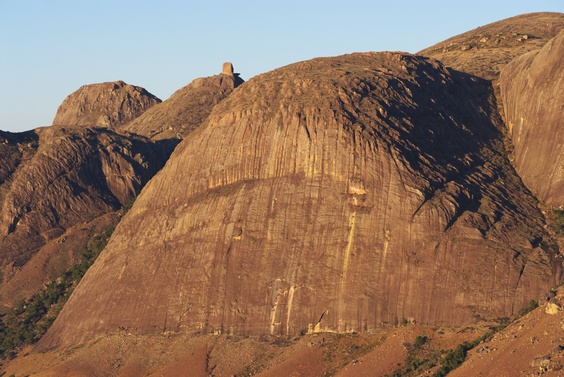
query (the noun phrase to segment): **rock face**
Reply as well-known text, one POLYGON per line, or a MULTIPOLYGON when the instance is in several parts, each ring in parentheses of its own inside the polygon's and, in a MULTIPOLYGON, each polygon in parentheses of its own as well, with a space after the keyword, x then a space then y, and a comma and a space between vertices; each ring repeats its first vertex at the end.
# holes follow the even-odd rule
POLYGON ((39 349, 74 343, 123 326, 133 332, 181 332, 293 335, 310 331, 367 331, 411 320, 426 324, 453 324, 510 315, 558 281, 561 263, 556 248, 543 228, 539 211, 504 154, 499 122, 489 82, 455 71, 448 71, 437 61, 396 53, 367 53, 320 59, 294 64, 251 79, 214 108, 207 121, 179 144, 164 169, 147 185, 115 232, 108 246, 84 278, 47 334, 39 343, 39 349))
POLYGON ((196 79, 191 83, 175 92, 172 96, 161 104, 150 109, 143 115, 126 125, 122 129, 154 139, 183 138, 203 123, 214 107, 229 95, 239 85, 244 82, 238 75, 233 73, 233 67, 231 63, 224 63, 222 74, 209 77, 196 79))
POLYGON ((514 145, 515 165, 525 184, 546 203, 553 206, 564 206, 564 155, 563 151, 564 139, 564 68, 564 30, 540 50, 526 54, 512 61, 502 72, 500 79, 501 91, 509 133, 514 145))
MULTIPOLYGON (((0 131, 0 185, 4 185, 6 182, 22 162, 28 160, 36 152, 38 136, 33 132, 13 133, 0 131)), ((5 195, 5 190, 0 190, 0 199, 5 195)))
POLYGON ((84 126, 99 126, 114 128, 124 124, 136 118, 151 107, 162 101, 141 87, 129 85, 122 81, 117 81, 83 86, 66 98, 60 106, 53 122, 54 125, 69 126, 79 125, 84 126))
POLYGON ((432 57, 439 60, 449 67, 481 77, 492 80, 497 79, 502 68, 513 59, 525 53, 540 49, 549 40, 555 37, 564 27, 564 13, 546 13, 534 13, 521 15, 486 25, 446 40, 419 52, 419 55, 432 57))
POLYGON ((234 71, 232 63, 228 62, 225 62, 222 67, 222 74, 231 75, 235 74, 234 73, 234 71))
MULTIPOLYGON (((2 161, 14 161, 3 166, 0 184, 0 266, 1 270, 0 303, 7 304, 16 299, 11 284, 43 246, 79 225, 87 224, 102 216, 119 208, 137 194, 143 186, 164 164, 168 156, 165 148, 140 137, 126 137, 109 130, 84 127, 59 127, 53 126, 18 136, 4 137, 3 149, 13 151, 2 156, 2 161)), ((36 285, 41 286, 45 277, 37 276, 36 285)))

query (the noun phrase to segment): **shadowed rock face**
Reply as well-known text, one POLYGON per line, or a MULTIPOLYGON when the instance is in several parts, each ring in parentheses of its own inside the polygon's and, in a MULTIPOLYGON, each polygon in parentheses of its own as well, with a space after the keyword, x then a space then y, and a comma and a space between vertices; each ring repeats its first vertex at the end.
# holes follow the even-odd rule
MULTIPOLYGON (((6 182, 22 162, 27 160, 33 156, 36 152, 38 136, 32 131, 19 133, 15 133, 0 131, 0 185, 4 185, 6 182)), ((0 190, 0 197, 5 196, 5 190, 0 190)))
POLYGON ((84 85, 66 98, 60 106, 53 121, 53 125, 68 126, 80 125, 85 126, 93 126, 114 128, 124 124, 138 117, 151 107, 162 101, 141 87, 129 85, 121 81, 84 85))
POLYGON ((549 205, 558 206, 564 205, 564 156, 563 152, 564 138, 564 70, 562 62, 564 62, 564 32, 561 32, 558 36, 549 42, 539 51, 531 52, 512 61, 502 72, 500 79, 501 90, 508 128, 514 147, 515 159, 514 163, 518 172, 527 186, 549 205))
POLYGON ((449 70, 436 61, 395 53, 367 53, 320 59, 294 64, 252 79, 215 107, 206 122, 179 145, 162 171, 147 186, 116 230, 107 248, 86 275, 41 343, 39 349, 74 343, 120 326, 139 332, 174 331, 249 334, 266 333, 292 335, 309 331, 364 331, 390 326, 411 318, 425 324, 454 324, 511 314, 552 286, 559 277, 557 251, 540 223, 541 214, 505 156, 497 129, 501 126, 487 81, 449 70))
POLYGON ((219 75, 203 78, 199 78, 177 91, 168 99, 159 105, 152 108, 138 118, 122 127, 123 130, 142 135, 154 139, 158 139, 183 138, 203 123, 214 107, 229 95, 243 80, 233 73, 232 63, 224 63, 229 65, 230 71, 224 67, 225 72, 219 75))
MULTIPOLYGON (((15 162, 3 166, 0 188, 0 265, 1 271, 0 302, 5 305, 16 298, 10 285, 13 279, 21 280, 17 276, 42 247, 74 227, 89 223, 99 217, 116 210, 133 198, 143 186, 164 164, 172 148, 168 149, 140 137, 125 137, 108 130, 83 127, 63 127, 52 126, 21 135, 2 133, 4 142, 1 147, 10 152, 2 155, 3 160, 15 162)), ((49 274, 45 270, 43 275, 34 273, 36 289, 49 274)), ((103 224, 116 223, 112 220, 103 224)), ((94 228, 102 226, 93 224, 94 228)), ((38 269, 45 268, 46 263, 38 269)), ((80 252, 80 247, 74 253, 80 252)))
POLYGON ((443 62, 446 66, 484 78, 492 80, 497 79, 502 68, 513 59, 528 52, 540 49, 549 40, 557 35, 564 27, 564 13, 557 13, 542 12, 521 15, 489 24, 446 40, 419 52, 418 54, 435 58, 443 62))

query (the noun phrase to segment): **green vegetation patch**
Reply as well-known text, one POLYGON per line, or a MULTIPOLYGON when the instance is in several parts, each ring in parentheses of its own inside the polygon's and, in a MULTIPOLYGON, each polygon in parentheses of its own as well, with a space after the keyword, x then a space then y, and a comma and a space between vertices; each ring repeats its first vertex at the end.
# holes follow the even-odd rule
POLYGON ((522 317, 529 313, 535 309, 538 308, 539 305, 538 304, 535 300, 531 300, 528 305, 528 306, 520 310, 518 314, 518 318, 522 317))
POLYGON ((553 212, 552 218, 553 224, 552 226, 555 233, 559 235, 563 235, 564 233, 564 210, 556 209, 553 212))
POLYGON ((408 355, 403 365, 399 365, 398 369, 393 373, 385 377, 404 377, 425 375, 429 375, 430 371, 434 369, 433 377, 443 377, 461 365, 466 359, 468 351, 474 348, 497 332, 506 327, 506 325, 501 325, 492 328, 485 334, 470 342, 466 341, 460 344, 455 348, 449 351, 441 350, 432 350, 428 345, 429 338, 426 336, 417 336, 412 344, 405 343, 404 345, 408 351, 408 355))
POLYGON ((65 272, 62 277, 51 283, 40 293, 34 295, 30 298, 17 303, 10 310, 0 317, 0 359, 10 359, 15 357, 18 351, 22 346, 34 344, 44 335, 55 319, 74 289, 106 245, 115 228, 111 227, 104 230, 101 234, 94 237, 87 248, 82 252, 78 262, 65 272))

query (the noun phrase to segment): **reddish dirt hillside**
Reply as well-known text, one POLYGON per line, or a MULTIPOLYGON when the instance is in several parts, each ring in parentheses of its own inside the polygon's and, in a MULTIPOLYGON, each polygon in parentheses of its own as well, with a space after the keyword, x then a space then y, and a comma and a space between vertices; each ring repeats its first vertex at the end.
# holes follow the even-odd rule
POLYGON ((459 368, 452 372, 448 377, 503 376, 509 377, 516 376, 562 376, 564 372, 564 313, 561 308, 564 301, 564 289, 560 286, 557 295, 526 316, 514 322, 508 327, 474 349, 469 353, 467 361, 459 368))
POLYGON ((420 325, 407 325, 385 332, 370 334, 315 334, 291 338, 262 336, 258 337, 161 335, 143 336, 130 334, 123 330, 97 337, 78 346, 62 348, 45 353, 37 353, 30 349, 23 350, 19 357, 0 368, 0 373, 49 377, 68 375, 78 376, 163 377, 189 376, 194 377, 225 376, 248 376, 277 377, 282 376, 313 377, 331 375, 342 377, 355 376, 385 376, 401 369, 416 352, 419 357, 436 354, 443 354, 465 341, 472 341, 483 333, 484 327, 442 328, 434 330, 420 325), (420 350, 413 350, 418 338, 425 337, 426 342, 420 350))

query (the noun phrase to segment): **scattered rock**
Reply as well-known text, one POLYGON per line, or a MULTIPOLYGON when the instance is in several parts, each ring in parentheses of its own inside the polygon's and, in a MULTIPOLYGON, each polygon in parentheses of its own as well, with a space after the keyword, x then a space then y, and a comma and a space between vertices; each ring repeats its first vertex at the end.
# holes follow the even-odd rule
POLYGON ((545 313, 547 314, 554 315, 559 313, 562 309, 561 305, 558 302, 554 301, 550 301, 552 302, 548 302, 545 307, 545 313))
POLYGON ((521 15, 490 24, 448 39, 417 53, 419 55, 430 56, 439 60, 449 67, 481 77, 492 80, 496 80, 504 66, 514 59, 528 52, 540 49, 546 42, 555 37, 564 26, 564 18, 561 13, 552 12, 521 15), (480 46, 480 48, 468 48, 473 45, 480 46), (484 40, 486 36, 493 36, 487 40, 484 40), (456 45, 462 47, 452 48, 456 45), (518 33, 512 30, 520 30, 518 33), (524 35, 529 39, 523 39, 524 35))

